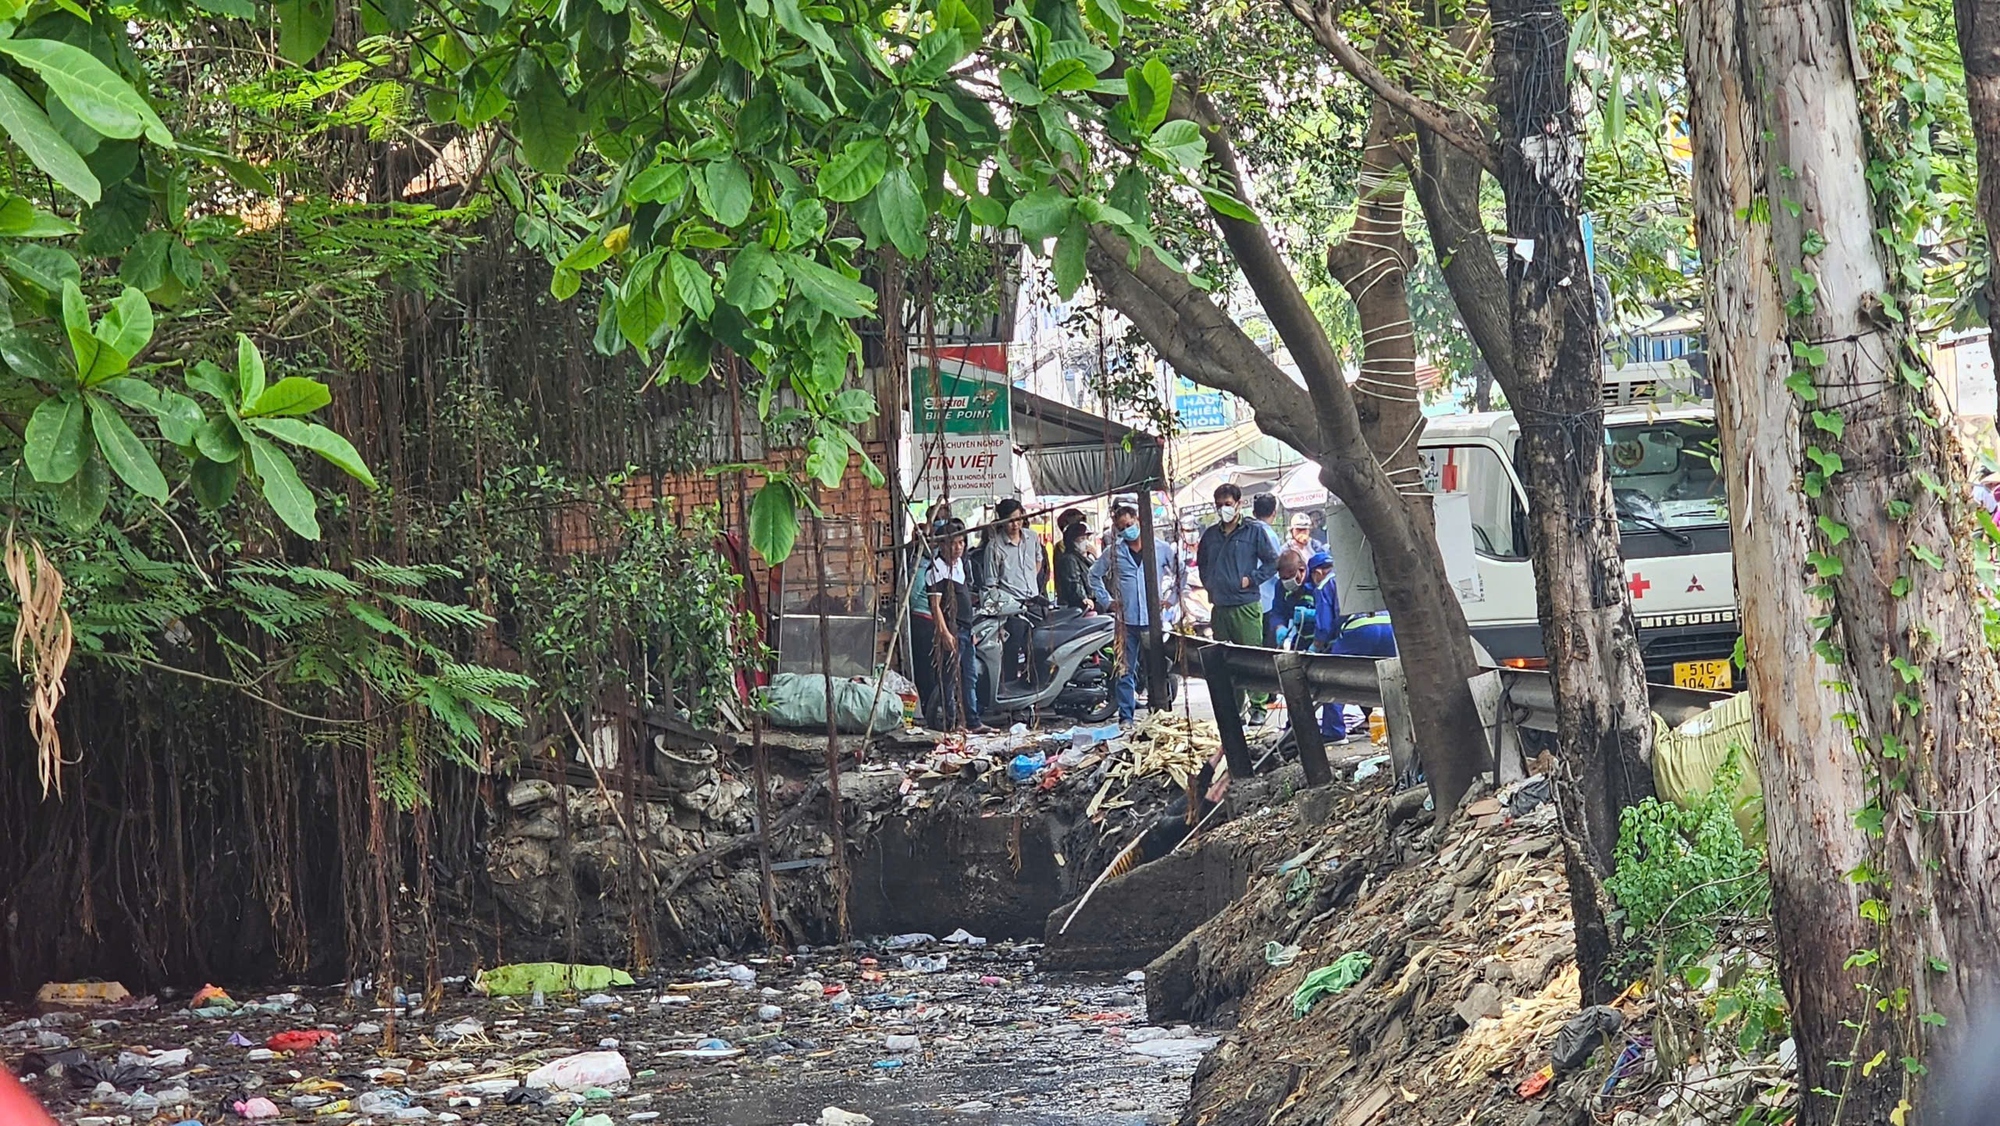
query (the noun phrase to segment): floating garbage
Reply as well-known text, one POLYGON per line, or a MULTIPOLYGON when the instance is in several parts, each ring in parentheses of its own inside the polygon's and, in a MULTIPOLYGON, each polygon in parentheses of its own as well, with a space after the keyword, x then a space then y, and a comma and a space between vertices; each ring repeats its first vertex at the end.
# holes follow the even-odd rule
POLYGON ((591 1051, 560 1058, 531 1071, 523 1081, 526 1087, 571 1091, 622 1086, 630 1082, 631 1074, 625 1058, 617 1051, 591 1051))
POLYGON ((948 967, 948 958, 944 954, 923 956, 905 954, 901 960, 902 969, 923 974, 934 974, 944 972, 948 967))
POLYGON ((987 945, 987 938, 972 935, 963 928, 959 928, 949 935, 942 939, 943 943, 973 947, 983 947, 987 945))

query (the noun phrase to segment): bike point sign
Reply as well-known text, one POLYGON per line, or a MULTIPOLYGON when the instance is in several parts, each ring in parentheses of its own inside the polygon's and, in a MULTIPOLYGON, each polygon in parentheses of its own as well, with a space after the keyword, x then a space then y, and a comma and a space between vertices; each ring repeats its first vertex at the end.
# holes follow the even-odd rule
POLYGON ((910 439, 912 455, 907 462, 917 471, 908 493, 913 500, 928 501, 948 494, 955 498, 984 498, 1009 495, 1014 491, 1010 385, 1004 374, 946 360, 934 368, 926 362, 911 364, 910 439))

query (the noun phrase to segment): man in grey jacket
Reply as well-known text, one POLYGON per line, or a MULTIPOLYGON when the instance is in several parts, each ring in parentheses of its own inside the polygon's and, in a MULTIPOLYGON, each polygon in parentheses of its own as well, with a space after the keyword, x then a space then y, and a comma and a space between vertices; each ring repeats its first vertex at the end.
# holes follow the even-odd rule
MULTIPOLYGON (((1016 498, 1005 498, 997 504, 995 510, 997 526, 988 539, 987 557, 992 586, 1026 605, 1037 599, 1045 599, 1049 574, 1049 558, 1037 533, 1027 527, 1022 503, 1016 498)), ((1026 621, 1017 615, 1008 619, 1003 655, 1004 672, 1007 677, 1019 679, 1024 670, 1029 629, 1026 621)))
MULTIPOLYGON (((1241 489, 1233 483, 1224 483, 1213 492, 1219 521, 1204 532, 1197 550, 1197 566, 1212 607, 1211 629, 1217 640, 1252 646, 1264 644, 1264 615, 1261 600, 1261 585, 1276 574, 1276 548, 1263 525, 1249 518, 1241 511, 1241 489)), ((1244 711, 1248 696, 1239 689, 1232 705, 1240 712, 1244 711)))

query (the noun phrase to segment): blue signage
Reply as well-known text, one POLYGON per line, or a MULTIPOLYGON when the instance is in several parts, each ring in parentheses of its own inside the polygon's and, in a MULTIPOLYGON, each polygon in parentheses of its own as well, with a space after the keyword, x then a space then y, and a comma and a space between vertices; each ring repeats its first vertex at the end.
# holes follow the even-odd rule
POLYGON ((1224 395, 1218 392, 1176 393, 1174 405, 1180 426, 1187 430, 1205 430, 1226 428, 1231 425, 1224 395))

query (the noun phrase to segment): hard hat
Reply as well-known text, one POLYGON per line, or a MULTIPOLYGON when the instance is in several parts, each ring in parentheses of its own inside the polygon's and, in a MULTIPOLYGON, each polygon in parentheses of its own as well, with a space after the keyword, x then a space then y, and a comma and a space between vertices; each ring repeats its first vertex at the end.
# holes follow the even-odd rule
POLYGON ((1304 512, 1297 512, 1290 517, 1290 527, 1311 529, 1313 521, 1309 514, 1304 512))

